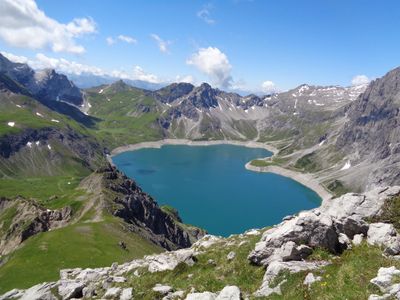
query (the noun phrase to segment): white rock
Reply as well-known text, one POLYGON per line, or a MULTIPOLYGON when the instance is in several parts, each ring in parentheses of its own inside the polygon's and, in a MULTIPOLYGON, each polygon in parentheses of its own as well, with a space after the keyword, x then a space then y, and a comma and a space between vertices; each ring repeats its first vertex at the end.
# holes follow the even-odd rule
POLYGON ((173 291, 172 287, 167 285, 155 284, 157 285, 153 287, 152 290, 162 295, 165 295, 173 291))
POLYGON ((194 265, 194 260, 193 258, 195 253, 193 249, 189 248, 190 249, 183 249, 171 252, 167 252, 156 255, 146 256, 145 259, 148 263, 148 269, 150 273, 168 270, 173 270, 178 264, 183 262, 189 265, 194 265))
POLYGON ((1 296, 0 295, 0 300, 16 299, 21 297, 23 296, 25 291, 23 290, 17 289, 13 289, 6 293, 1 296))
POLYGON ((133 293, 133 289, 131 288, 124 288, 122 291, 119 299, 122 300, 131 300, 132 298, 133 293))
POLYGON ((355 246, 356 244, 356 246, 361 244, 363 240, 364 236, 363 234, 358 234, 354 235, 354 236, 352 241, 355 246))
POLYGON ((392 285, 392 281, 394 276, 396 276, 400 275, 400 270, 396 269, 393 265, 392 267, 385 268, 383 267, 378 270, 378 272, 377 277, 374 278, 370 280, 370 282, 380 288, 381 292, 387 292, 390 288, 392 285))
POLYGON ((205 292, 201 293, 191 293, 186 296, 185 300, 215 300, 217 295, 214 293, 208 292, 205 292))
POLYGON ((400 236, 398 236, 396 230, 392 224, 382 223, 371 223, 367 235, 367 240, 369 244, 374 245, 385 246, 385 252, 391 255, 395 255, 400 253, 400 236))
POLYGON ((232 252, 229 252, 227 256, 227 260, 231 261, 232 260, 236 257, 236 253, 234 251, 230 251, 232 252))
POLYGON ((240 289, 236 286, 227 286, 225 287, 224 287, 216 298, 216 300, 240 300, 241 298, 241 294, 240 289))
POLYGON ((121 288, 117 287, 112 287, 108 289, 107 290, 104 296, 105 299, 115 299, 119 296, 121 292, 121 288))
POLYGON ((37 112, 36 111, 36 115, 40 117, 44 117, 43 116, 41 113, 37 112))
POLYGON ((63 280, 63 279, 58 282, 58 292, 62 299, 69 299, 77 297, 82 291, 84 287, 84 285, 82 281, 68 280, 69 279, 63 280))
POLYGON ((55 287, 55 283, 51 283, 44 283, 36 285, 26 290, 25 291, 23 295, 20 299, 21 300, 56 300, 57 298, 52 294, 51 289, 55 287))
POLYGON ((273 288, 270 287, 270 284, 281 271, 286 270, 291 273, 295 273, 308 270, 313 270, 327 265, 330 263, 323 261, 317 261, 313 262, 303 261, 290 261, 286 262, 272 261, 268 266, 263 278, 262 286, 254 293, 254 296, 259 297, 266 297, 274 293, 281 294, 280 286, 283 282, 273 288))
POLYGON ((216 236, 210 235, 205 235, 204 237, 194 243, 192 247, 195 248, 199 248, 201 247, 206 249, 213 245, 221 240, 221 238, 216 236))
POLYGON ((320 276, 314 276, 314 274, 310 272, 310 273, 307 274, 303 282, 303 284, 309 286, 309 287, 314 283, 318 281, 321 281, 322 279, 322 277, 320 276))
POLYGON ((60 121, 56 119, 51 119, 52 122, 59 123, 60 121))
POLYGON ((14 127, 15 126, 15 122, 8 122, 7 125, 11 127, 14 127))

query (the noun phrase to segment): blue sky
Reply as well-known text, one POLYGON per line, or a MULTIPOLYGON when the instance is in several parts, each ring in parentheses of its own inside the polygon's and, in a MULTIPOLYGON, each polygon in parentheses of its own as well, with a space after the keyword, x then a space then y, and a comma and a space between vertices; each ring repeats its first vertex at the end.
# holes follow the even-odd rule
POLYGON ((253 91, 261 91, 263 82, 269 82, 263 87, 285 90, 303 83, 323 85, 350 85, 355 75, 364 75, 371 79, 381 76, 391 69, 400 65, 400 1, 344 0, 288 0, 264 1, 260 0, 192 1, 135 1, 83 0, 79 1, 51 0, 0 0, 0 7, 3 12, 0 22, 0 48, 3 53, 13 54, 37 67, 54 66, 62 71, 79 72, 83 70, 116 75, 124 78, 143 79, 158 82, 181 80, 198 83, 205 81, 226 89, 243 89, 253 91), (57 34, 53 33, 52 27, 57 28, 57 34))

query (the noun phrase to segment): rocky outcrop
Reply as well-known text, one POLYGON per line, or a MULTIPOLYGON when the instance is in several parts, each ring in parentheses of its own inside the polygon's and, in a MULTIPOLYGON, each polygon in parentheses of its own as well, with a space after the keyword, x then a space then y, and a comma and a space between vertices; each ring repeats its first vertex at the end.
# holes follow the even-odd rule
MULTIPOLYGON (((289 218, 265 232, 253 251, 249 256, 250 261, 256 264, 267 265, 272 261, 277 261, 300 260, 311 254, 313 248, 323 248, 333 253, 338 253, 347 248, 346 240, 353 239, 354 235, 361 234, 367 235, 369 231, 371 236, 375 225, 370 225, 364 220, 378 215, 385 201, 400 193, 400 187, 392 187, 390 188, 379 188, 365 194, 347 194, 338 198, 327 200, 319 208, 308 211, 302 212, 295 216, 289 218)), ((374 240, 379 244, 395 242, 393 243, 400 245, 399 241, 387 238, 374 240)), ((396 233, 391 231, 388 235, 397 237, 396 233)))
POLYGON ((23 242, 30 237, 38 233, 47 231, 64 226, 71 220, 72 214, 72 209, 69 207, 65 207, 60 210, 49 210, 44 208, 32 201, 21 198, 19 198, 12 200, 4 198, 0 198, 0 216, 8 215, 7 219, 0 218, 0 256, 8 254, 14 250, 23 242))
POLYGON ((388 268, 383 267, 379 269, 376 277, 370 280, 372 284, 379 288, 379 289, 383 294, 382 296, 374 294, 367 299, 372 300, 397 299, 400 299, 400 284, 396 283, 394 279, 400 275, 400 270, 399 270, 393 266, 388 268))
POLYGON ((106 197, 113 199, 111 202, 106 203, 106 207, 111 214, 121 218, 128 224, 130 229, 140 234, 149 240, 169 250, 188 247, 204 235, 204 231, 198 228, 185 225, 179 222, 180 218, 163 211, 158 205, 156 201, 147 194, 143 192, 134 180, 128 178, 111 165, 107 166, 96 171, 103 176, 103 186, 112 193, 106 197))
POLYGON ((311 263, 302 261, 317 248, 323 248, 333 253, 339 253, 345 249, 351 247, 351 239, 362 234, 368 237, 368 243, 384 247, 387 254, 396 255, 400 253, 400 235, 396 232, 391 224, 376 223, 368 224, 366 219, 372 219, 380 214, 384 203, 400 193, 400 186, 388 188, 378 188, 365 194, 347 194, 341 197, 324 201, 320 208, 314 209, 309 211, 301 212, 296 216, 287 217, 283 222, 264 232, 262 237, 248 257, 251 262, 258 265, 263 265, 267 267, 262 286, 256 294, 265 296, 275 292, 279 292, 279 289, 270 287, 273 278, 278 274, 281 269, 286 267, 291 272, 312 269, 316 266, 311 263))

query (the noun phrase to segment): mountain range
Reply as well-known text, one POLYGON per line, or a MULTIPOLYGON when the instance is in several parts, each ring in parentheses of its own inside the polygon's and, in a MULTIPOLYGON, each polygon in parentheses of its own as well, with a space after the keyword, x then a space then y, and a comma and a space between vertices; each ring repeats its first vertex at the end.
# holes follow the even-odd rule
MULTIPOLYGON (((198 87, 188 83, 174 83, 167 86, 133 86, 124 81, 97 81, 101 85, 79 89, 67 76, 51 70, 35 71, 27 65, 12 62, 0 54, 0 256, 0 293, 15 287, 28 287, 39 282, 55 280, 60 269, 67 269, 79 265, 83 268, 109 265, 115 261, 120 263, 152 253, 190 247, 207 233, 203 230, 186 224, 172 207, 161 207, 133 181, 110 165, 108 156, 114 148, 135 143, 167 139, 251 141, 268 144, 276 150, 272 158, 254 160, 251 164, 260 169, 273 165, 310 175, 336 197, 348 192, 363 192, 389 185, 399 185, 400 140, 399 123, 400 99, 400 68, 395 69, 368 84, 350 87, 301 85, 289 91, 262 96, 252 95, 244 96, 214 88, 205 82, 198 87), (42 272, 37 264, 49 264, 49 271, 42 272), (78 256, 72 254, 77 248, 80 252, 78 256)), ((335 236, 343 235, 342 228, 334 228, 335 236)), ((358 234, 366 230, 360 225, 358 234)), ((243 242, 255 244, 255 240, 247 240, 243 242)), ((307 251, 302 248, 290 251, 307 251)))

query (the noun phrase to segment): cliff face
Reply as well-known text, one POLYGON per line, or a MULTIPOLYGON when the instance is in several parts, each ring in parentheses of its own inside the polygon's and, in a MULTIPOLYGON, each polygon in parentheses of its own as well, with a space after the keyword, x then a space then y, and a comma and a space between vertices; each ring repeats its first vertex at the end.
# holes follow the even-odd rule
POLYGON ((106 198, 108 199, 105 205, 106 209, 112 214, 123 219, 129 226, 130 230, 138 233, 154 243, 166 249, 170 250, 188 247, 197 240, 205 235, 205 231, 197 228, 182 224, 179 217, 171 214, 160 208, 155 200, 141 190, 134 180, 128 178, 111 165, 109 165, 98 170, 102 177, 102 184, 105 189, 106 198))
POLYGON ((383 77, 371 82, 365 92, 359 96, 357 100, 351 105, 347 113, 347 120, 337 139, 336 146, 337 150, 349 155, 354 164, 359 164, 369 165, 369 174, 365 174, 367 179, 365 185, 368 188, 374 185, 391 184, 396 184, 400 183, 400 175, 398 171, 400 163, 400 67, 388 73, 383 77))

